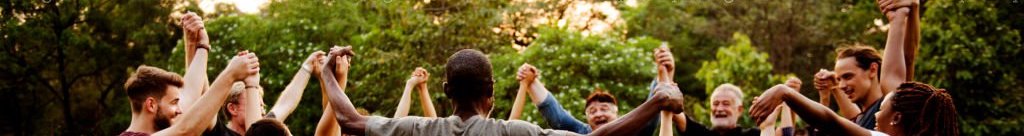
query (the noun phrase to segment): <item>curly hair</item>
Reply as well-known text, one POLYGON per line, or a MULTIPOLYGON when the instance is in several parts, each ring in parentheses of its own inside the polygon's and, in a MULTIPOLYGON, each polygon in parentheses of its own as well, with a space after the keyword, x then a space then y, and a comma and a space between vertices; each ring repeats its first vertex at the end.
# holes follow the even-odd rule
POLYGON ((900 85, 892 98, 892 109, 896 112, 901 113, 904 121, 896 127, 900 127, 904 130, 904 135, 933 135, 954 136, 959 135, 959 127, 957 119, 958 115, 951 96, 943 89, 939 89, 927 84, 916 82, 908 82, 900 85))

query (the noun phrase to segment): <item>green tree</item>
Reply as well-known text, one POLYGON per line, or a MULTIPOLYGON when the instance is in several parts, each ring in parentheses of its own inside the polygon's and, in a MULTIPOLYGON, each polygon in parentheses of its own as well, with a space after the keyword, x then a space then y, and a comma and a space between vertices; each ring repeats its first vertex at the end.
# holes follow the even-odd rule
POLYGON ((3 36, 0 40, 0 47, 3 51, 0 60, 5 65, 0 65, 0 96, 2 108, 16 110, 0 114, 0 131, 14 135, 86 135, 90 134, 113 135, 127 126, 129 118, 123 117, 107 118, 115 114, 130 112, 122 87, 128 73, 141 64, 146 64, 165 67, 148 61, 167 55, 181 34, 176 19, 170 18, 171 12, 182 10, 173 8, 182 1, 113 1, 91 0, 33 1, 10 1, 0 2, 0 32, 3 36))
POLYGON ((953 97, 960 117, 961 132, 967 135, 1014 135, 1024 132, 1024 127, 1020 127, 1024 121, 1024 102, 1024 90, 1018 86, 1024 85, 1024 75, 1021 68, 1024 61, 1021 31, 1024 27, 1021 22, 1022 13, 1021 4, 1008 1, 974 1, 934 0, 925 4, 928 8, 923 12, 920 57, 916 58, 920 63, 916 67, 918 80, 948 90, 953 97))
MULTIPOLYGON (((492 54, 496 83, 495 88, 496 98, 496 118, 507 118, 519 85, 514 77, 520 65, 527 63, 536 66, 541 72, 540 79, 571 115, 584 122, 585 98, 592 92, 599 88, 613 94, 619 100, 620 114, 624 114, 642 103, 647 98, 649 87, 656 74, 652 57, 654 48, 661 44, 661 41, 646 37, 620 39, 613 35, 596 35, 586 36, 577 31, 573 31, 562 28, 541 27, 538 32, 540 36, 530 46, 520 53, 510 52, 499 54, 492 54)), ((522 119, 542 125, 546 125, 535 106, 526 106, 522 119)))

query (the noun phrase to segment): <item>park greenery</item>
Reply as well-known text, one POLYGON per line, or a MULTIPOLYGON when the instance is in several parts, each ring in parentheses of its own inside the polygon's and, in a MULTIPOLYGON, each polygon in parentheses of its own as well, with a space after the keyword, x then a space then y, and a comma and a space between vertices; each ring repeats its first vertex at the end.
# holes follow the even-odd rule
MULTIPOLYGON (((414 1, 388 0, 311 1, 307 0, 277 0, 266 4, 259 13, 242 13, 229 4, 219 4, 215 10, 204 11, 192 0, 13 0, 0 3, 0 107, 8 111, 0 113, 0 135, 115 135, 126 129, 132 116, 123 85, 128 76, 140 65, 156 66, 180 74, 184 73, 184 44, 178 18, 186 11, 199 12, 203 17, 213 45, 207 70, 211 78, 222 70, 228 59, 238 51, 248 50, 259 54, 263 87, 267 90, 264 99, 270 105, 301 67, 301 62, 314 51, 324 51, 333 46, 352 46, 356 52, 349 77, 347 92, 356 106, 378 116, 392 116, 404 85, 414 68, 423 67, 431 73, 428 83, 431 96, 441 117, 454 111, 442 90, 444 65, 449 55, 461 49, 478 49, 488 54, 494 67, 495 99, 493 118, 507 118, 519 85, 515 78, 516 69, 526 62, 541 70, 540 79, 571 114, 583 121, 584 98, 595 90, 609 91, 619 99, 620 114, 624 114, 644 101, 656 74, 652 55, 655 48, 664 44, 670 47, 676 61, 675 80, 686 96, 686 112, 699 122, 709 125, 707 96, 716 85, 727 83, 739 85, 746 95, 745 106, 760 92, 793 76, 803 80, 801 93, 810 98, 818 98, 811 84, 812 76, 820 69, 833 69, 836 48, 855 44, 868 45, 881 49, 885 41, 886 22, 873 0, 785 0, 763 1, 701 0, 518 0, 506 1, 484 0, 436 0, 414 1)), ((927 0, 922 4, 921 43, 915 71, 915 80, 948 90, 954 98, 964 135, 1012 135, 1024 133, 1024 84, 1024 41, 1020 32, 1024 29, 1024 1, 1006 0, 927 0)), ((294 135, 312 135, 322 111, 320 87, 313 77, 299 106, 286 122, 294 135)), ((548 128, 535 107, 527 103, 522 119, 548 128)), ((422 115, 416 101, 409 115, 422 115)), ((753 121, 745 117, 740 124, 753 127, 753 121)))

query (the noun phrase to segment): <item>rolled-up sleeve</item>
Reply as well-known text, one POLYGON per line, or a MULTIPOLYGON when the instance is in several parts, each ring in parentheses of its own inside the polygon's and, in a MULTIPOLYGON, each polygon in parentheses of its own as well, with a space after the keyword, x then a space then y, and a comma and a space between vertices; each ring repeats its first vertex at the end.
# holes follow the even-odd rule
POLYGON ((544 101, 536 106, 541 113, 545 120, 553 129, 564 130, 582 134, 588 134, 592 131, 590 127, 584 123, 576 119, 565 110, 552 95, 547 95, 544 101))

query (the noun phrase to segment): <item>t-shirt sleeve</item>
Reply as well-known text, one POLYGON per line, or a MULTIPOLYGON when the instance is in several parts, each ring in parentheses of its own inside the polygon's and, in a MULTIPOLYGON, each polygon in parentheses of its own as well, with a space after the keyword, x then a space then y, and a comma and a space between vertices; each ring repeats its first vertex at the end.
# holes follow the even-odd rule
POLYGON ((431 119, 427 118, 420 117, 410 116, 399 118, 388 118, 377 116, 372 116, 367 118, 365 134, 368 136, 401 136, 424 135, 438 135, 433 131, 428 130, 437 130, 437 128, 430 128, 433 127, 437 127, 437 125, 429 125, 431 119))
POLYGON ((534 124, 522 121, 517 120, 513 120, 506 123, 504 130, 504 135, 515 136, 583 136, 580 134, 574 133, 569 131, 549 129, 544 129, 534 124))

